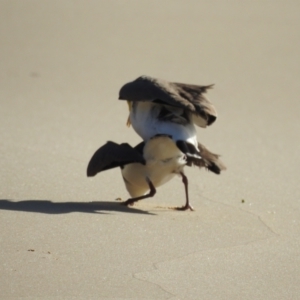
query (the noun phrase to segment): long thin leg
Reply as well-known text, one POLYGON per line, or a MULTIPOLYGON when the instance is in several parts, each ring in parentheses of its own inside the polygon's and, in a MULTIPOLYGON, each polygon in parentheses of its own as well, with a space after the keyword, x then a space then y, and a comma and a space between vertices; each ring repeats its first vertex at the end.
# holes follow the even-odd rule
POLYGON ((191 206, 189 202, 188 187, 188 180, 184 173, 182 172, 180 172, 180 174, 182 177, 182 181, 185 187, 186 203, 183 207, 178 207, 177 210, 185 210, 190 209, 192 211, 194 210, 192 206, 191 206))
POLYGON ((127 206, 129 205, 133 205, 134 203, 134 202, 151 197, 155 196, 156 190, 153 184, 150 180, 151 179, 146 178, 146 180, 149 186, 150 190, 148 194, 133 198, 131 198, 126 201, 121 204, 123 204, 127 206))

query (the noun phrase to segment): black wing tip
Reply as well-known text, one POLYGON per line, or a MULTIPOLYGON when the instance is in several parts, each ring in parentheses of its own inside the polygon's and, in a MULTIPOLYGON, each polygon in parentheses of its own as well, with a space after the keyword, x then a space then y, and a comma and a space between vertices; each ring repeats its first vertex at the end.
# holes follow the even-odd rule
POLYGON ((87 177, 93 177, 98 173, 95 169, 93 165, 91 164, 92 160, 91 160, 88 165, 86 173, 87 177))
POLYGON ((206 168, 210 171, 211 171, 216 174, 219 175, 222 173, 220 172, 227 170, 227 168, 219 158, 219 155, 218 158, 217 162, 213 162, 206 168))
POLYGON ((222 174, 221 173, 221 170, 217 165, 213 164, 211 166, 210 164, 207 168, 208 170, 218 175, 222 174))
POLYGON ((217 117, 212 115, 210 115, 208 116, 207 125, 210 126, 211 125, 216 121, 217 117))
POLYGON ((90 171, 92 170, 87 170, 86 174, 88 178, 89 177, 94 177, 97 173, 90 171))
POLYGON ((91 172, 87 172, 87 177, 93 177, 98 173, 91 172))

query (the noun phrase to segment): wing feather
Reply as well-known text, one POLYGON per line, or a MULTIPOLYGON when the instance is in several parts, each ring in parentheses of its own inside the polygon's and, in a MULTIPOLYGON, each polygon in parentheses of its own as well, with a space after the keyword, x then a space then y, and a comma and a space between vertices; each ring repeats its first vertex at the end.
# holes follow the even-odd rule
POLYGON ((199 150, 204 162, 205 162, 205 167, 209 170, 217 174, 218 174, 222 173, 220 172, 226 170, 226 166, 224 164, 220 159, 220 155, 215 154, 210 151, 203 145, 199 143, 198 142, 198 146, 199 150))
MULTIPOLYGON (((182 83, 170 82, 161 79, 153 78, 149 76, 141 76, 135 80, 126 84, 120 89, 119 96, 119 100, 136 101, 149 101, 162 104, 183 108, 204 120, 206 126, 211 124, 217 119, 217 112, 212 104, 204 95, 208 89, 212 89, 213 85, 206 85, 206 86, 186 84, 182 83)), ((203 120, 199 120, 199 126, 203 127, 203 120)))
MULTIPOLYGON (((94 176, 98 173, 106 170, 132 163, 138 163, 145 164, 145 161, 141 153, 137 149, 133 148, 127 143, 119 144, 109 141, 97 150, 92 157, 89 162, 87 169, 87 176, 94 176)), ((139 143, 139 148, 143 147, 139 143)))

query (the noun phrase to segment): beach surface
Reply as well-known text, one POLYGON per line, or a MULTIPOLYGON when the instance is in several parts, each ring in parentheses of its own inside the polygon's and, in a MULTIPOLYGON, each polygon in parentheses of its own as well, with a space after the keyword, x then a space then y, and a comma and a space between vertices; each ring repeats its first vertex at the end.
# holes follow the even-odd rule
POLYGON ((300 146, 300 84, 299 1, 173 1, 169 0, 83 1, 0 0, 0 228, 0 299, 200 299, 211 300, 244 299, 269 300, 300 299, 300 190, 299 186, 300 146), (218 119, 211 127, 197 130, 199 141, 216 153, 220 154, 228 169, 219 176, 197 168, 185 168, 189 183, 190 199, 195 211, 176 211, 171 208, 185 204, 184 190, 180 177, 157 189, 156 197, 141 201, 132 207, 121 206, 117 198, 128 199, 119 168, 104 172, 92 178, 86 178, 86 167, 93 153, 108 140, 138 144, 140 139, 132 128, 126 128, 128 109, 126 102, 118 100, 118 91, 123 84, 144 74, 173 81, 195 84, 216 84, 207 95, 218 111, 218 119))

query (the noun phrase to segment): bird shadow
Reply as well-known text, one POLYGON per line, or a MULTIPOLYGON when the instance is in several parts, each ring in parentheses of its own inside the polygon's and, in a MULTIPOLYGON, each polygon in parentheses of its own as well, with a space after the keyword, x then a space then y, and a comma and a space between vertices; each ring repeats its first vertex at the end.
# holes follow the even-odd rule
POLYGON ((20 211, 27 212, 41 213, 48 214, 65 214, 75 212, 87 213, 106 214, 109 212, 118 212, 140 214, 155 215, 149 212, 134 208, 135 207, 128 207, 124 205, 120 202, 101 201, 81 202, 53 202, 49 200, 22 200, 18 201, 5 199, 0 199, 0 210, 20 211))

